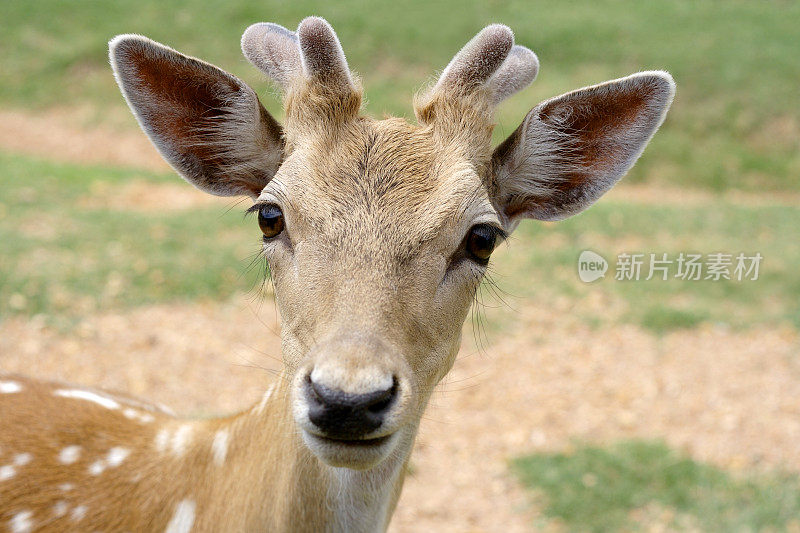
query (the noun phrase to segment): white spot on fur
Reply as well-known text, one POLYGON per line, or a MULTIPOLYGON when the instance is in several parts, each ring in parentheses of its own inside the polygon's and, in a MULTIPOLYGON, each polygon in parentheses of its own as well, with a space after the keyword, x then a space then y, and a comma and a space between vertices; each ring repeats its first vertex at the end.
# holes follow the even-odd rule
POLYGON ((174 417, 178 415, 171 409, 165 405, 160 403, 158 403, 154 405, 154 407, 159 410, 163 413, 174 417))
POLYGON ((59 518, 65 516, 67 513, 69 508, 67 503, 63 500, 59 500, 54 504, 52 512, 54 516, 59 518))
POLYGON ((12 465, 7 465, 0 467, 0 481, 5 481, 12 478, 16 475, 16 468, 12 465))
POLYGON ((18 382, 14 381, 0 381, 0 393, 8 394, 20 392, 22 390, 22 386, 18 382))
POLYGON ((89 473, 96 476, 101 474, 105 470, 107 465, 104 460, 101 459, 94 462, 88 467, 89 473))
POLYGON ((90 391, 75 389, 59 389, 52 394, 66 398, 79 399, 93 402, 106 408, 114 410, 119 408, 120 404, 116 401, 112 399, 90 391))
POLYGON ((160 452, 164 452, 167 448, 169 441, 170 434, 168 428, 162 428, 157 434, 155 438, 155 445, 156 449, 160 452))
POLYGON ((13 460, 14 464, 18 466, 22 466, 26 465, 31 462, 33 456, 29 453, 22 453, 16 455, 13 460))
POLYGON ((189 424, 184 424, 179 427, 173 435, 170 443, 172 451, 175 455, 180 456, 185 452, 187 446, 191 439, 192 426, 189 424))
POLYGON ((14 515, 9 522, 9 528, 12 533, 27 533, 31 531, 33 526, 32 519, 33 514, 32 511, 26 510, 14 515))
POLYGON ((64 484, 60 484, 58 488, 63 492, 67 492, 73 490, 75 487, 75 485, 71 483, 62 483, 64 484))
POLYGON ((166 528, 165 533, 188 533, 192 528, 195 518, 195 509, 196 505, 194 501, 185 499, 177 504, 175 511, 171 519, 166 528))
POLYGON ((108 468, 118 467, 130 454, 130 450, 120 447, 114 447, 109 450, 106 458, 95 461, 89 467, 89 472, 93 475, 98 475, 105 471, 108 468))
POLYGON ((155 420, 153 415, 149 413, 140 412, 135 409, 131 408, 127 408, 123 410, 123 415, 127 418, 132 420, 136 420, 143 423, 149 423, 155 420))
POLYGON ((109 467, 116 467, 120 465, 130 454, 130 450, 120 447, 113 447, 109 452, 106 460, 109 467))
POLYGON ((63 448, 61 451, 58 458, 60 463, 67 465, 75 463, 79 458, 81 451, 81 447, 77 445, 73 445, 63 448))
POLYGON ((263 413, 269 399, 275 386, 274 383, 266 390, 261 400, 256 408, 256 412, 259 414, 263 413))
POLYGON ((224 463, 227 454, 228 448, 229 434, 228 430, 224 429, 216 432, 212 444, 212 450, 215 463, 220 466, 224 463))
POLYGON ((79 521, 83 519, 86 515, 87 507, 83 505, 81 505, 74 508, 71 514, 72 521, 79 521))

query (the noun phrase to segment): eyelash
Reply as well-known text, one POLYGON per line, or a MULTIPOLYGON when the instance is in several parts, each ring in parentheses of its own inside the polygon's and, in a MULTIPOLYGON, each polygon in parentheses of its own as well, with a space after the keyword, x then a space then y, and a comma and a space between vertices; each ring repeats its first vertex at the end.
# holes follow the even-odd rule
POLYGON ((477 258, 470 256, 468 250, 466 249, 467 243, 470 233, 475 226, 482 225, 490 227, 495 233, 498 240, 494 247, 495 251, 498 245, 507 239, 508 234, 502 229, 492 224, 485 223, 472 226, 462 240, 457 250, 453 253, 449 259, 447 270, 448 274, 456 269, 463 261, 468 261, 472 265, 469 271, 477 277, 481 276, 483 272, 488 267, 490 260, 482 261, 477 258))
POLYGON ((247 218, 258 212, 264 205, 268 205, 268 202, 258 202, 260 203, 256 203, 248 208, 244 213, 244 217, 247 218))

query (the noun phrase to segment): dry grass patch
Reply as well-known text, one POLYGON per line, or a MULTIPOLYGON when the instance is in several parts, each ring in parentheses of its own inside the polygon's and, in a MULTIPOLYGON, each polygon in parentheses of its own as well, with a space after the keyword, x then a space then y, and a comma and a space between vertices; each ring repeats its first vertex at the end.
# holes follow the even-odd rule
POLYGON ((79 109, 64 109, 38 113, 15 110, 0 110, 0 149, 7 152, 18 153, 73 163, 100 165, 115 165, 159 172, 169 171, 169 166, 139 129, 121 130, 102 124, 86 124, 86 112, 79 109))
POLYGON ((800 206, 800 194, 791 191, 777 192, 758 192, 737 190, 733 189, 721 192, 714 192, 701 189, 691 189, 683 187, 672 187, 657 183, 639 184, 629 184, 623 181, 620 185, 611 190, 605 198, 623 202, 627 202, 645 205, 671 205, 699 207, 712 206, 716 203, 725 203, 743 207, 766 206, 800 206))
POLYGON ((122 184, 97 181, 90 186, 90 194, 79 201, 79 207, 98 209, 151 212, 180 211, 198 207, 218 206, 223 207, 236 204, 236 200, 210 195, 199 190, 176 178, 175 183, 156 183, 144 180, 131 180, 122 184))

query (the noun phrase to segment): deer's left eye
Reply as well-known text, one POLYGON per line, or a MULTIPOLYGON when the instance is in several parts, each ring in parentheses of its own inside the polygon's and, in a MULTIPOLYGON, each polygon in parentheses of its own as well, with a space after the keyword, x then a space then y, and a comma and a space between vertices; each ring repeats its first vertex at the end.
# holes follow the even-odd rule
POLYGON ((498 235, 498 230, 492 226, 487 224, 478 224, 470 229, 466 239, 466 250, 469 257, 481 264, 486 264, 497 243, 498 235))
POLYGON ((265 239, 270 239, 279 235, 283 230, 285 226, 284 217, 280 207, 274 204, 264 204, 258 210, 258 222, 265 239))

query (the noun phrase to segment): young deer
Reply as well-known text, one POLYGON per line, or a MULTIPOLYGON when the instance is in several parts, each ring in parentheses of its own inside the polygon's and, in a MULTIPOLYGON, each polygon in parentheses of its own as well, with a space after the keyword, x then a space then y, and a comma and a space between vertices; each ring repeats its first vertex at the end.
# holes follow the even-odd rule
POLYGON ((192 184, 212 194, 252 197, 282 319, 284 372, 254 408, 220 420, 183 420, 140 402, 97 391, 5 375, 0 382, 0 525, 13 531, 385 531, 398 499, 419 423, 432 390, 454 364, 465 316, 494 248, 525 218, 556 221, 584 210, 626 174, 662 121, 674 95, 674 82, 666 72, 644 72, 558 96, 534 107, 513 134, 493 151, 490 144, 495 105, 534 81, 539 63, 532 51, 514 44, 512 31, 501 25, 487 26, 458 53, 435 84, 416 100, 417 126, 395 118, 378 121, 359 115, 362 92, 332 28, 321 18, 306 18, 295 33, 271 23, 248 27, 241 42, 245 56, 283 89, 286 119, 283 127, 265 111, 251 88, 218 68, 140 36, 123 34, 110 42, 110 57, 117 81, 141 127, 176 171, 192 184))

